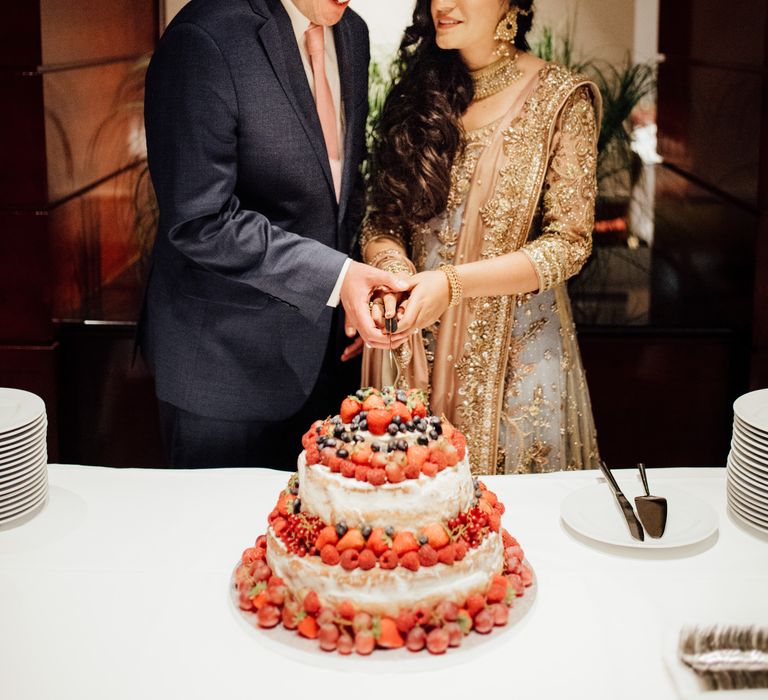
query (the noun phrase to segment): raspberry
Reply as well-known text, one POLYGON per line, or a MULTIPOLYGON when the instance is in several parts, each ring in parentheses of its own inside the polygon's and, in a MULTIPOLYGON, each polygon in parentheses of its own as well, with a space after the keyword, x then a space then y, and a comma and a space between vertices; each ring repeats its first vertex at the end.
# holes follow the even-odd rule
POLYGON ((382 569, 394 569, 398 563, 398 559, 397 554, 391 549, 384 552, 379 558, 379 564, 382 569))
POLYGON ((414 464, 420 468, 429 457, 430 452, 428 446, 418 445, 411 445, 407 451, 407 459, 409 464, 414 464))
POLYGON ((497 511, 494 511, 488 515, 488 519, 490 528, 492 532, 498 532, 500 528, 501 518, 497 511))
POLYGON ((347 459, 343 459, 340 466, 340 471, 342 475, 347 478, 354 478, 357 467, 354 463, 347 459))
POLYGON ((395 620, 398 629, 401 633, 406 634, 412 630, 416 624, 416 617, 414 612, 410 610, 401 610, 398 614, 395 620))
POLYGON ((413 464, 408 464, 404 469, 404 474, 407 479, 418 479, 422 470, 417 466, 413 464))
POLYGON ((449 645, 449 634, 443 628, 435 628, 427 635, 426 642, 428 651, 433 654, 444 654, 449 645))
POLYGON ((370 468, 366 465, 357 465, 354 474, 354 478, 359 481, 367 481, 367 476, 370 468))
POLYGON ((348 549, 343 552, 340 559, 341 566, 346 570, 352 570, 358 567, 360 554, 356 549, 348 549))
POLYGON ((438 561, 438 554, 428 543, 420 547, 418 554, 419 563, 423 566, 434 566, 438 561))
POLYGON ((437 612, 444 621, 449 622, 453 622, 458 619, 459 611, 459 607, 454 601, 444 600, 439 603, 437 607, 437 612))
POLYGON ((421 650, 425 647, 427 635, 423 628, 417 626, 411 629, 406 638, 406 647, 411 651, 416 652, 421 650))
POLYGON ((335 546, 331 544, 326 544, 323 548, 320 553, 322 562, 328 565, 332 566, 338 564, 340 560, 340 555, 338 551, 335 546))
POLYGON ((338 606, 337 610, 338 616, 346 620, 352 620, 355 615, 355 611, 354 607, 350 601, 344 601, 338 606))
POLYGON ((386 474, 385 469, 375 468, 368 470, 367 478, 369 483, 374 486, 380 486, 387 482, 387 478, 386 474))
POLYGON ((400 483, 406 478, 404 469, 400 465, 393 463, 388 463, 385 468, 386 478, 391 483, 400 483))
POLYGON ((430 461, 438 466, 436 470, 441 471, 448 466, 448 461, 445 452, 439 449, 432 449, 430 453, 430 461))
POLYGON ((403 555, 399 560, 400 566, 412 571, 416 571, 420 568, 420 564, 419 557, 417 553, 412 551, 403 555))
POLYGON ((425 626, 429 625, 432 619, 433 615, 433 611, 431 607, 427 606, 421 606, 415 609, 414 614, 416 620, 416 624, 420 626, 425 626))
POLYGON ((437 474, 440 469, 436 463, 432 461, 428 461, 423 464, 421 468, 421 472, 428 477, 433 477, 437 474))
POLYGON ((319 599, 315 591, 311 591, 306 594, 303 602, 303 606, 306 613, 313 615, 320 611, 321 606, 319 599))
POLYGON ((438 558, 439 562, 449 565, 453 565, 455 558, 455 545, 452 541, 450 543, 438 550, 438 558))
POLYGON ((359 554, 358 565, 362 570, 370 570, 376 565, 377 561, 376 555, 369 549, 365 549, 359 554))

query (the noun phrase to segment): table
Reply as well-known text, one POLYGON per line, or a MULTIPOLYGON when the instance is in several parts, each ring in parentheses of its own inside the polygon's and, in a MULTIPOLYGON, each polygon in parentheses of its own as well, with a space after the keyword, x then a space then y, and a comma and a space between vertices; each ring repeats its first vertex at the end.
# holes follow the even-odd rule
MULTIPOLYGON (((286 697, 343 698, 364 693, 367 698, 475 698, 637 698, 661 700, 678 696, 663 660, 663 649, 685 623, 768 623, 768 538, 739 524, 725 510, 725 469, 651 470, 649 478, 660 494, 665 484, 689 491, 715 506, 720 520, 719 533, 703 543, 679 550, 638 551, 593 544, 569 532, 559 518, 559 504, 566 495, 599 479, 597 472, 561 473, 486 478, 508 507, 502 523, 519 539, 538 576, 538 595, 530 614, 478 657, 464 662, 460 651, 454 655, 455 663, 439 671, 379 674, 337 671, 300 664, 266 647, 236 619, 228 597, 230 574, 242 551, 263 531, 267 516, 288 476, 283 472, 240 469, 177 471, 50 465, 50 501, 43 511, 20 527, 0 529, 0 696, 9 700, 286 697)), ((619 482, 637 479, 634 473, 623 473, 619 482)))

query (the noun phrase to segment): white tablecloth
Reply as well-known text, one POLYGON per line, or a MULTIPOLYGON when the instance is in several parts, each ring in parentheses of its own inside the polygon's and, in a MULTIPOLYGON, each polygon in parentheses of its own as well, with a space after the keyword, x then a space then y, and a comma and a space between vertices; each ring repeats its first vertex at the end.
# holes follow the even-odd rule
MULTIPOLYGON (((595 544, 571 534, 559 520, 559 504, 566 495, 599 479, 595 472, 487 478, 487 482, 508 506, 502 523, 519 539, 537 574, 539 590, 534 607, 524 620, 463 664, 461 649, 451 657, 456 663, 437 671, 399 673, 396 664, 389 674, 337 670, 302 664, 274 651, 236 619, 228 597, 230 574, 242 551, 263 531, 267 515, 287 477, 281 472, 238 469, 190 471, 132 470, 54 465, 50 466, 50 502, 35 518, 16 528, 0 529, 0 698, 11 700, 181 698, 307 697, 428 698, 638 698, 660 700, 677 697, 676 687, 664 663, 664 647, 685 623, 768 623, 768 539, 739 525, 726 511, 724 469, 653 470, 649 477, 662 493, 663 482, 703 498, 714 506, 720 518, 720 532, 702 544, 680 550, 636 551, 595 544)), ((635 479, 627 472, 619 480, 635 479)))

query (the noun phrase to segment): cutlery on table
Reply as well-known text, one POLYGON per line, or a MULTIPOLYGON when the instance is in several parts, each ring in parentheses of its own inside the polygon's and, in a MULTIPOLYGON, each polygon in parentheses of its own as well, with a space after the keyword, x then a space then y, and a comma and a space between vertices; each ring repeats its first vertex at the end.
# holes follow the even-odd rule
POLYGON ((628 527, 630 533, 633 538, 640 541, 644 541, 644 534, 643 529, 630 503, 621 490, 607 465, 601 460, 599 463, 600 469, 607 480, 620 507, 628 527))
POLYGON ((667 501, 665 497, 653 496, 650 494, 644 463, 638 463, 638 467, 645 492, 645 496, 638 496, 634 499, 639 518, 646 532, 653 538, 659 538, 664 534, 667 517, 667 501))

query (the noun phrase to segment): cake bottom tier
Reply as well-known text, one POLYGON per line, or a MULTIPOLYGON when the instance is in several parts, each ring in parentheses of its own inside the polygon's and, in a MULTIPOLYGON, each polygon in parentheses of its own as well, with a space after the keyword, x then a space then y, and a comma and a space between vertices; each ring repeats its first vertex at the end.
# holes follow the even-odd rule
POLYGON ((339 565, 331 566, 324 564, 319 557, 311 556, 299 557, 289 552, 270 529, 267 536, 267 561, 274 574, 282 578, 289 589, 300 596, 311 590, 315 591, 323 604, 334 607, 345 601, 351 602, 356 608, 373 614, 396 615, 401 609, 436 604, 445 599, 461 604, 472 593, 484 593, 492 576, 501 572, 504 566, 503 538, 497 533, 491 532, 479 547, 470 549, 462 560, 450 565, 440 563, 413 571, 400 567, 385 570, 378 566, 366 571, 358 568, 348 571, 339 565))

